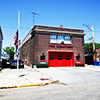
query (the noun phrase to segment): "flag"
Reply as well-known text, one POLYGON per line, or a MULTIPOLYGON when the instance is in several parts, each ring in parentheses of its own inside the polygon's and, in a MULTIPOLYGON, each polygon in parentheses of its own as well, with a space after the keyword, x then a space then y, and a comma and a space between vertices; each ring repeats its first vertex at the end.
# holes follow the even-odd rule
POLYGON ((18 29, 17 31, 13 38, 15 39, 14 44, 16 47, 18 44, 18 29))
POLYGON ((16 55, 18 51, 18 29, 17 31, 13 38, 14 38, 14 44, 16 48, 16 55))

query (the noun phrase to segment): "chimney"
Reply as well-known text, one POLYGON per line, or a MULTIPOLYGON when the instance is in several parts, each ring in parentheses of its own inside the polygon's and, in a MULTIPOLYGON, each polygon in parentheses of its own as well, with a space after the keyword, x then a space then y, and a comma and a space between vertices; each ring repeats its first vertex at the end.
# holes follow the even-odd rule
POLYGON ((59 28, 63 28, 63 25, 60 25, 59 28))

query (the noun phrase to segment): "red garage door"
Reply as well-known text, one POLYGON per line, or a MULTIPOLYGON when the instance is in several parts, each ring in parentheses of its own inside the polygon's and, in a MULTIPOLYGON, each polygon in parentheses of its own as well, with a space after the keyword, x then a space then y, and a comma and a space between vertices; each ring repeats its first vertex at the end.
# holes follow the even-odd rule
POLYGON ((73 52, 49 52, 49 60, 48 58, 49 62, 48 60, 49 64, 49 67, 63 67, 74 66, 74 56, 73 52))

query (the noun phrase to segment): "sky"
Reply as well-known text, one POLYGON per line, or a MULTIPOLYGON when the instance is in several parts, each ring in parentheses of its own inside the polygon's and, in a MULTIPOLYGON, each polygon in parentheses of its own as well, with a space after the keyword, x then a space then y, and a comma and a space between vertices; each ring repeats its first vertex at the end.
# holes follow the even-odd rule
POLYGON ((14 46, 14 41, 13 37, 15 34, 18 28, 18 11, 20 11, 20 37, 21 41, 23 40, 25 36, 26 36, 33 26, 33 16, 31 12, 34 12, 39 14, 40 15, 35 15, 34 20, 34 24, 37 25, 51 26, 58 27, 59 25, 63 25, 64 28, 67 28, 80 29, 84 30, 85 36, 85 43, 90 42, 92 42, 92 40, 87 40, 92 37, 92 32, 85 26, 83 26, 83 24, 87 24, 94 27, 94 36, 95 42, 100 43, 100 0, 0 0, 0 25, 2 29, 4 39, 3 42, 3 48, 7 47, 8 46, 14 46))

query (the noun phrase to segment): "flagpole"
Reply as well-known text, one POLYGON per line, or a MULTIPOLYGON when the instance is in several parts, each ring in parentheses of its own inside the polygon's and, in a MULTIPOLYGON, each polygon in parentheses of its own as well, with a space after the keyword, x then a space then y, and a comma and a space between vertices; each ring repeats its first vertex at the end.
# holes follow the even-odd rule
POLYGON ((17 69, 19 69, 19 40, 20 28, 20 11, 18 11, 18 45, 17 58, 17 69))

